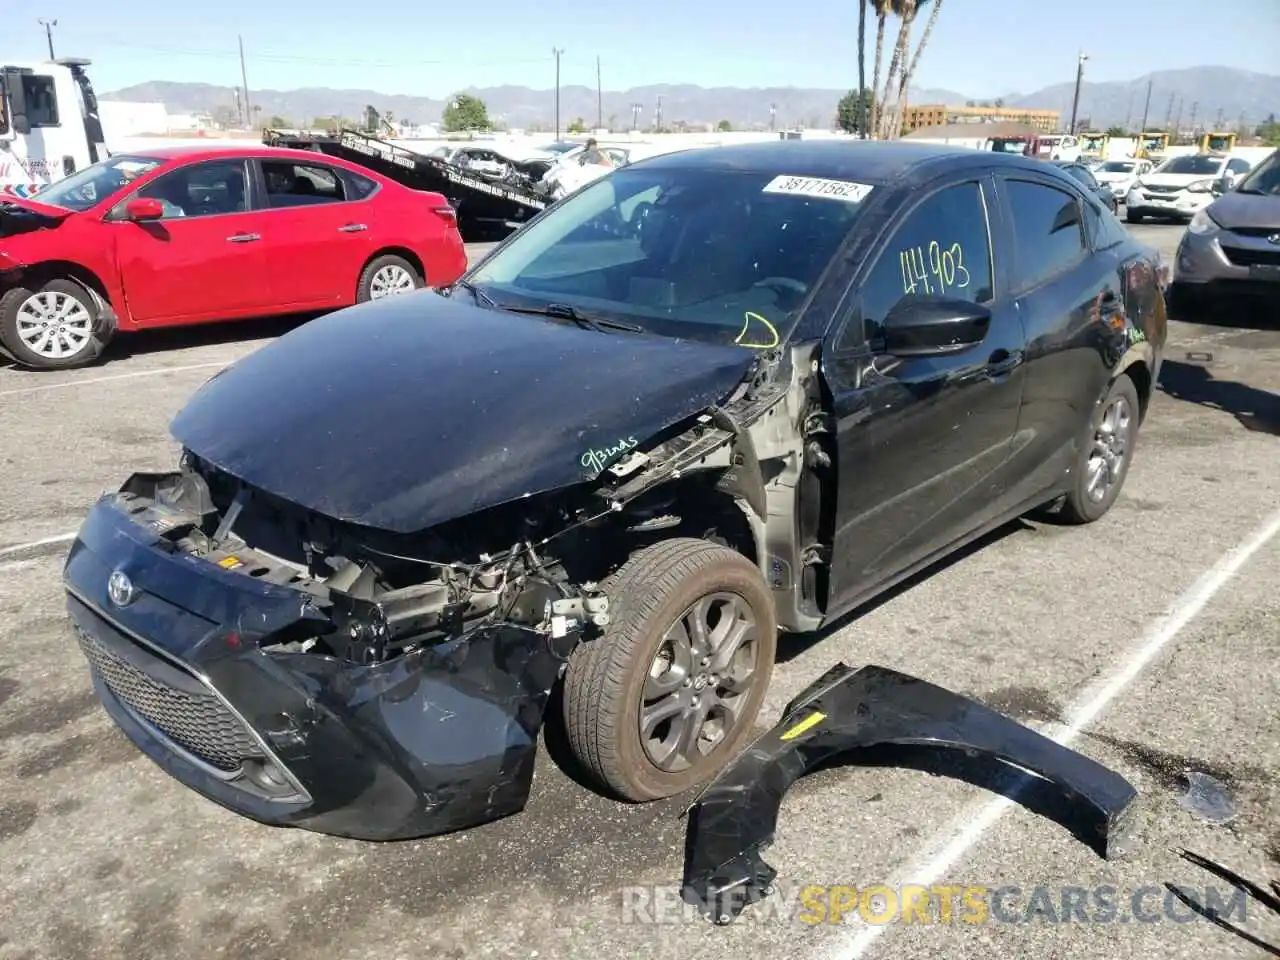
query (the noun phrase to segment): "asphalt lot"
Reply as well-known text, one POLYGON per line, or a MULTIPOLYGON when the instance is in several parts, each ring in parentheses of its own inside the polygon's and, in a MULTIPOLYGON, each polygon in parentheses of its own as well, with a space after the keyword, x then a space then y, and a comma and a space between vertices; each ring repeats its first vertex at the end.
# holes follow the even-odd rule
MULTIPOLYGON (((133 470, 171 468, 176 452, 165 425, 190 393, 220 366, 258 347, 286 327, 271 323, 176 333, 123 345, 94 369, 48 374, 0 370, 0 960, 208 957, 412 960, 424 957, 830 957, 1067 958, 1110 956, 1245 958, 1258 950, 1178 908, 1168 917, 1163 883, 1227 888, 1174 855, 1180 845, 1220 861, 1260 882, 1280 875, 1280 562, 1280 454, 1280 324, 1236 315, 1173 325, 1165 373, 1122 498, 1107 519, 1087 529, 1018 524, 824 637, 784 650, 763 718, 772 724, 785 702, 836 661, 890 665, 976 697, 1027 722, 1063 725, 1096 713, 1073 746, 1124 773, 1139 790, 1135 853, 1106 863, 1060 826, 1017 806, 997 819, 991 792, 961 780, 893 766, 836 768, 802 780, 784 801, 776 844, 765 857, 779 872, 779 894, 732 927, 717 928, 665 906, 680 879, 684 826, 677 803, 623 806, 580 788, 543 750, 529 808, 520 815, 457 836, 391 845, 366 844, 252 824, 194 795, 138 754, 101 712, 65 623, 58 575, 67 542, 55 539, 73 531, 89 501, 133 470), (1119 911, 1114 922, 816 924, 803 904, 781 908, 804 885, 917 884, 1019 886, 1009 909, 1025 911, 1034 888, 1115 886, 1119 911), (1214 826, 1181 805, 1187 772, 1207 773, 1226 784, 1236 819, 1214 826), (1139 905, 1156 923, 1128 916, 1132 896, 1154 888, 1139 905), (624 886, 656 889, 652 904, 624 886)), ((1244 926, 1280 945, 1280 922, 1253 906, 1244 926)), ((1151 225, 1134 229, 1171 256, 1181 228, 1151 225)))

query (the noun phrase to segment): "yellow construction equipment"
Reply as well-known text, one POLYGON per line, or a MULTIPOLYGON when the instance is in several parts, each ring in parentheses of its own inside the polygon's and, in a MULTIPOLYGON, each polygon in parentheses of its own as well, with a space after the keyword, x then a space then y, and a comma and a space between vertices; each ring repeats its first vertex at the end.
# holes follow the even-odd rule
POLYGON ((1237 132, 1207 132, 1200 137, 1199 148, 1201 152, 1229 153, 1235 146, 1237 138, 1237 132))
POLYGON ((1146 131, 1141 133, 1139 155, 1148 158, 1152 156, 1164 153, 1168 148, 1170 140, 1170 133, 1163 131, 1146 131))
POLYGON ((1106 159, 1110 137, 1105 133, 1097 131, 1086 131, 1080 135, 1081 157, 1088 158, 1106 159))

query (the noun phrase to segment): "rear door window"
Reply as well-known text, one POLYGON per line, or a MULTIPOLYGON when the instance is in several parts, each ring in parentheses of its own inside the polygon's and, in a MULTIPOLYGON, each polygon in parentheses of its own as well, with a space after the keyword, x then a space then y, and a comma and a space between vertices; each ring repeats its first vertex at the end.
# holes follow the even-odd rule
POLYGON ((1080 204, 1075 196, 1067 191, 1038 182, 1019 180, 1005 180, 1004 185, 1014 229, 1017 258, 1014 286, 1019 293, 1032 289, 1064 273, 1083 260, 1088 252, 1080 204))
POLYGON ((904 296, 944 297, 985 304, 994 299, 993 269, 989 229, 983 191, 975 180, 944 187, 914 208, 894 231, 891 240, 878 257, 859 293, 859 311, 848 319, 836 339, 836 352, 856 351, 881 335, 884 317, 904 296))
POLYGON ((344 179, 337 171, 325 165, 263 160, 261 164, 265 182, 267 206, 273 208, 308 206, 345 201, 349 199, 344 179))

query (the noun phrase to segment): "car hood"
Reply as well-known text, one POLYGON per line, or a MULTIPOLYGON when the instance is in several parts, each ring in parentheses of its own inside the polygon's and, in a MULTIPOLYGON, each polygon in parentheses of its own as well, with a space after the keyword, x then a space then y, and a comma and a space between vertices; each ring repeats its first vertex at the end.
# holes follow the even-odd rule
POLYGON ((1208 208, 1208 213, 1219 225, 1228 229, 1241 228, 1273 228, 1280 232, 1280 196, 1268 195, 1246 194, 1231 192, 1220 197, 1208 208))
POLYGON ((1135 171, 1123 172, 1109 171, 1111 172, 1096 172, 1094 175, 1096 180, 1102 183, 1122 182, 1128 180, 1134 179, 1136 175, 1135 171))
POLYGON ((10 238, 38 230, 55 227, 75 211, 23 198, 0 196, 0 238, 10 238))
POLYGON ((1222 174, 1210 174, 1146 174, 1141 178, 1143 185, 1170 187, 1185 187, 1198 181, 1215 180, 1222 174))
POLYGON ((171 433, 189 451, 251 485, 331 518, 401 533, 416 531, 505 502, 590 480, 613 458, 725 398, 755 364, 749 349, 624 333, 600 333, 559 322, 485 309, 425 291, 347 308, 306 324, 233 364, 204 384, 172 422, 171 433))

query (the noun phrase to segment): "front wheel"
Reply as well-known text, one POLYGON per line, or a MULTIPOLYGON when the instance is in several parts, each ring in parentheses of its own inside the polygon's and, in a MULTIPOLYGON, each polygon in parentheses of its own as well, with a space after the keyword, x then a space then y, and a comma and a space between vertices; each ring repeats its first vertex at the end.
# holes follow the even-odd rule
POLYGON ((357 302, 364 302, 412 292, 425 286, 425 279, 411 263, 402 257, 392 254, 386 254, 376 258, 367 265, 358 281, 357 302))
POLYGON ((672 796, 711 780, 729 761, 752 730, 771 676, 778 639, 773 599, 756 566, 734 550, 703 540, 677 537, 639 550, 602 586, 610 598, 611 621, 604 634, 577 648, 565 673, 563 707, 567 737, 574 754, 599 784, 624 799, 638 803, 672 796))
POLYGON ((11 288, 0 297, 0 342, 17 363, 37 369, 69 369, 91 363, 101 354, 109 338, 98 299, 80 284, 68 279, 52 279, 35 290, 24 287, 11 288))
POLYGON ((1127 223, 1141 223, 1144 218, 1142 214, 1138 213, 1131 209, 1126 208, 1126 214, 1125 218, 1127 223))

